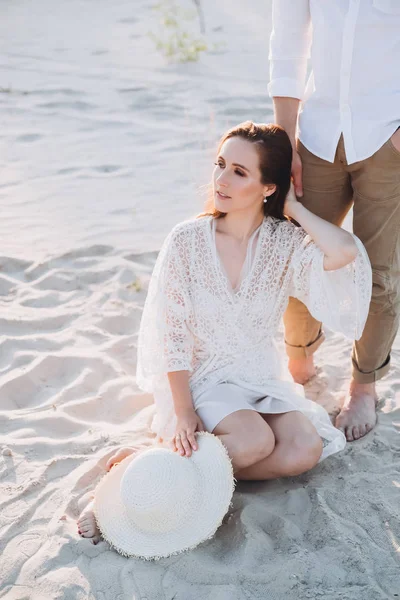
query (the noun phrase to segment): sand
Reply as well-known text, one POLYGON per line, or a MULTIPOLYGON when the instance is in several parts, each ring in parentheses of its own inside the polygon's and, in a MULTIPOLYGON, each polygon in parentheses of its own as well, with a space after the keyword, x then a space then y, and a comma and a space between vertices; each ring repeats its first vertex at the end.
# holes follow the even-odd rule
MULTIPOLYGON (((121 557, 103 541, 96 546, 77 536, 78 501, 102 479, 106 459, 121 445, 151 446, 154 440, 148 429, 155 409, 151 397, 138 390, 135 380, 137 334, 148 282, 160 243, 173 225, 201 210, 215 141, 225 128, 243 120, 270 121, 273 113, 266 92, 270 2, 257 1, 245 14, 239 2, 202 3, 210 39, 226 43, 226 49, 203 55, 198 62, 168 66, 145 34, 155 23, 149 2, 97 2, 73 0, 63 3, 3 3, 0 9, 1 85, 9 90, 0 94, 4 125, 0 137, 3 174, 0 190, 0 253, 0 598, 44 600, 299 600, 305 598, 376 600, 400 597, 400 442, 400 337, 395 341, 392 372, 379 383, 379 423, 373 432, 305 475, 271 482, 238 482, 231 509, 215 537, 189 552, 153 563, 121 557)), ((327 408, 334 419, 340 407, 350 379, 350 342, 329 331, 317 356, 318 376, 306 389, 310 397, 327 408)))

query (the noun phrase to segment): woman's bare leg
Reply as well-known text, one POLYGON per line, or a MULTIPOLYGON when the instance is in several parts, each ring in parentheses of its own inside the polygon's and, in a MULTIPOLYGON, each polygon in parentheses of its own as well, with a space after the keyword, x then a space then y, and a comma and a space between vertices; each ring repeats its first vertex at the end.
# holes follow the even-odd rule
POLYGON ((274 415, 261 415, 271 428, 274 434, 276 443, 273 452, 268 456, 246 468, 239 470, 234 476, 239 480, 264 480, 298 475, 311 469, 316 465, 322 453, 323 446, 322 441, 315 428, 312 424, 301 412, 295 411, 287 413, 274 415))
POLYGON ((93 507, 93 500, 94 496, 92 496, 91 500, 85 509, 81 513, 77 522, 78 530, 78 534, 85 538, 90 538, 93 544, 97 544, 101 538, 101 533, 97 526, 94 514, 93 507))
POLYGON ((267 422, 255 411, 248 409, 243 409, 230 414, 226 417, 213 429, 212 433, 218 437, 226 447, 235 472, 252 464, 271 454, 275 445, 275 439, 271 428, 267 422))
MULTIPOLYGON (((85 538, 90 538, 93 544, 97 544, 101 538, 101 533, 96 523, 93 506, 94 493, 89 493, 84 496, 78 504, 81 512, 77 522, 78 530, 78 534, 85 538)), ((108 460, 106 464, 106 470, 110 471, 112 467, 139 450, 138 448, 130 447, 123 447, 116 451, 108 460)))

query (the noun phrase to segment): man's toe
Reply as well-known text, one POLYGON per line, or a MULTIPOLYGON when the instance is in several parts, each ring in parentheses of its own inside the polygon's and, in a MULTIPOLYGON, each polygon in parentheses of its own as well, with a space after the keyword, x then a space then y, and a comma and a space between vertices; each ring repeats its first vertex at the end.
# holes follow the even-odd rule
POLYGON ((363 424, 359 426, 359 436, 360 438, 366 435, 367 431, 366 430, 366 426, 363 424))
POLYGON ((345 432, 346 439, 350 442, 354 440, 353 436, 353 432, 352 427, 346 427, 345 432))
POLYGON ((353 438, 354 440, 358 440, 361 436, 360 435, 359 428, 358 426, 354 426, 353 429, 353 438))

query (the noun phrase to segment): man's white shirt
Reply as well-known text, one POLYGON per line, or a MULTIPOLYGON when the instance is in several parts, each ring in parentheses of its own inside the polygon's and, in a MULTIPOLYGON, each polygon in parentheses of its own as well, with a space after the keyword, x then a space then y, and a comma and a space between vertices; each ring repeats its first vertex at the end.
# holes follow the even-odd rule
POLYGON ((371 156, 386 142, 400 125, 400 0, 273 0, 273 27, 270 43, 270 80, 268 90, 271 97, 281 96, 298 98, 302 101, 299 119, 299 138, 310 151, 328 161, 333 162, 339 137, 343 133, 347 162, 351 164, 371 156), (311 61, 311 71, 306 82, 309 57, 311 61))

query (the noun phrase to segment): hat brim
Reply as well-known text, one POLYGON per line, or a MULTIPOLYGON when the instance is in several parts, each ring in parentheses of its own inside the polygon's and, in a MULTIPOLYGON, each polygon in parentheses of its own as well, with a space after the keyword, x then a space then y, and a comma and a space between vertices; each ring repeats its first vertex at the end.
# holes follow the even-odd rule
POLYGON ((122 555, 151 560, 167 557, 193 548, 202 542, 212 537, 222 522, 225 515, 229 509, 235 485, 232 464, 226 449, 218 437, 208 432, 197 432, 198 450, 192 452, 191 457, 178 456, 182 460, 192 461, 201 482, 200 488, 201 492, 196 509, 176 530, 154 533, 141 530, 129 519, 119 494, 121 479, 126 469, 136 455, 130 456, 114 467, 100 482, 95 491, 94 504, 94 512, 97 523, 104 539, 122 555))

